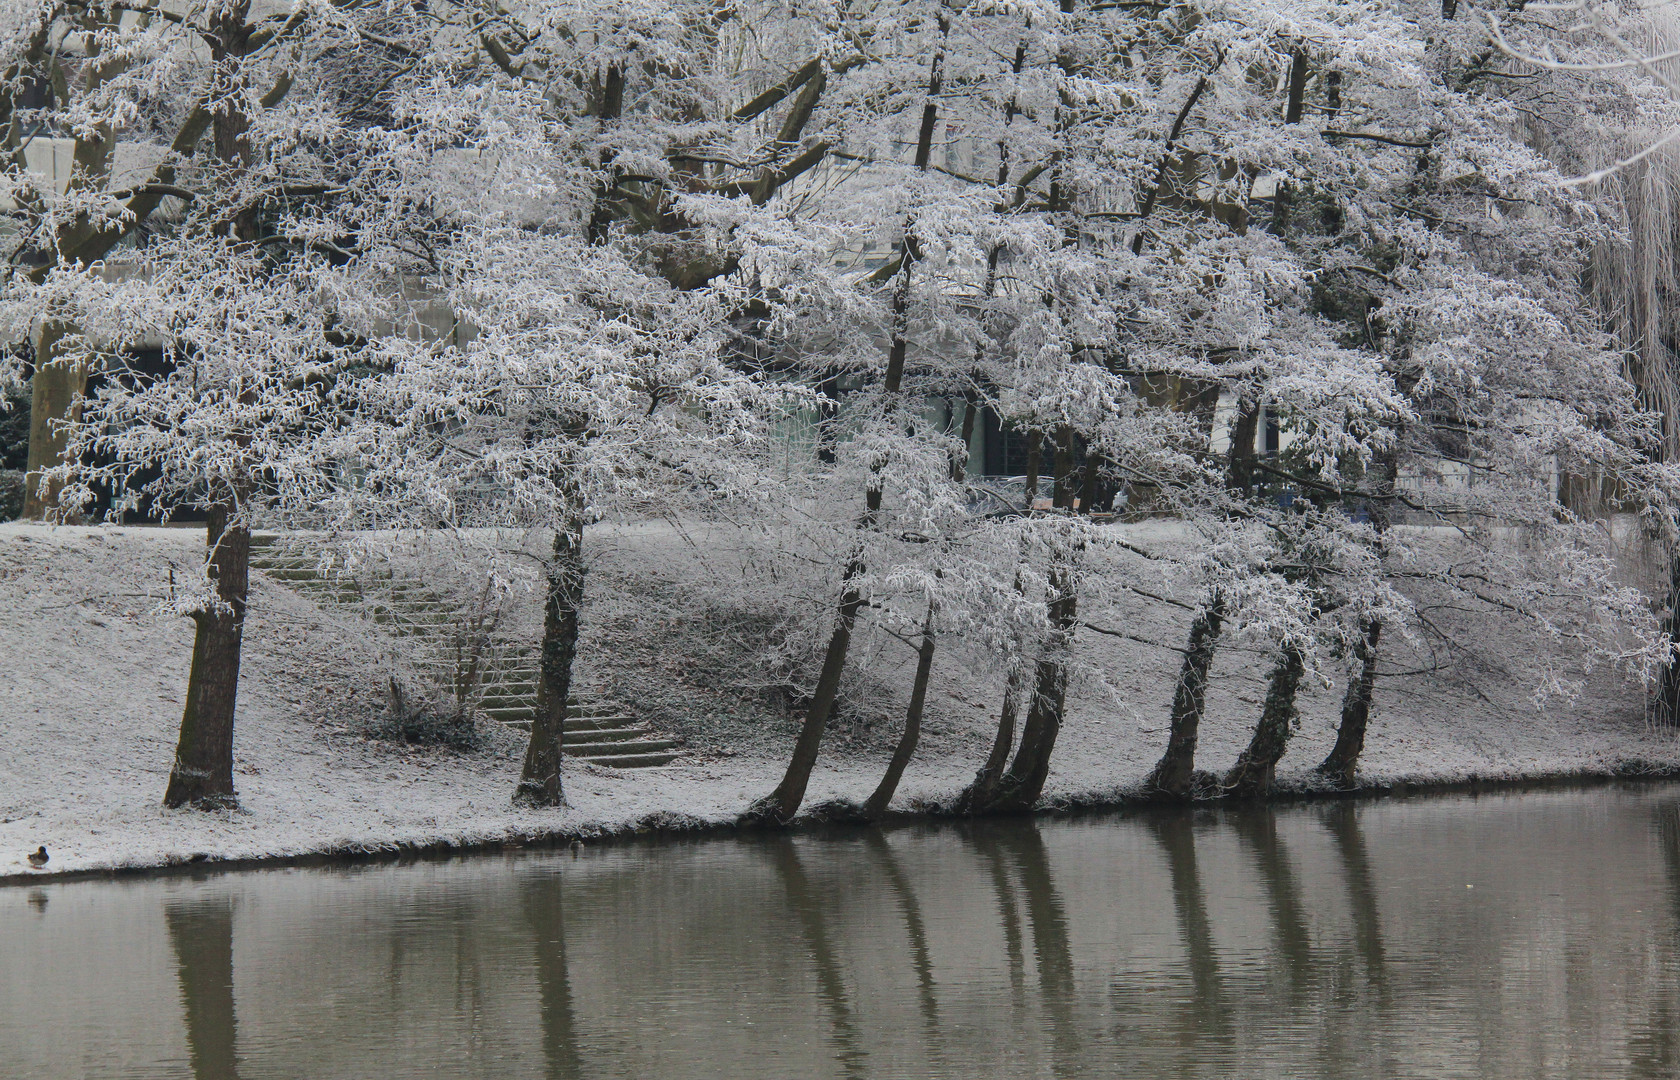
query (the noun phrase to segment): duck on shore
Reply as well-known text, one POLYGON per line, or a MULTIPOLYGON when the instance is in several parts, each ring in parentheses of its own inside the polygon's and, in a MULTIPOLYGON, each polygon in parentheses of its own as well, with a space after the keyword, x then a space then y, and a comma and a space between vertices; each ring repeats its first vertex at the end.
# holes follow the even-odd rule
POLYGON ((49 860, 49 855, 44 845, 40 845, 35 852, 30 853, 27 857, 30 866, 36 869, 40 869, 44 867, 49 860))

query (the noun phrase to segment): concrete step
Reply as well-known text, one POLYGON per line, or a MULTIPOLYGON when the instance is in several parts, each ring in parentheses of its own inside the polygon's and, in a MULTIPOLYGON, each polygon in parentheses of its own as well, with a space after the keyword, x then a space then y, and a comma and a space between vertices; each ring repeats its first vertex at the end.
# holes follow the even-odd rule
POLYGON ((636 740, 651 734, 649 729, 639 726, 604 728, 574 728, 568 725, 565 734, 565 742, 569 745, 579 745, 593 743, 618 743, 636 740))
MULTIPOLYGON (((576 720, 568 719, 565 728, 566 736, 568 740, 577 735, 586 735, 601 730, 585 721, 581 722, 576 720)), ((531 717, 527 715, 523 717, 498 721, 502 726, 522 732, 529 732, 531 725, 531 717)))
POLYGON ((323 584, 332 583, 334 578, 328 576, 324 576, 312 567, 278 567, 264 566, 259 564, 255 567, 273 579, 294 582, 318 582, 323 584))
MULTIPOLYGON (((567 714, 568 727, 575 721, 588 724, 594 727, 611 726, 623 726, 626 722, 634 724, 634 717, 613 715, 609 713, 590 711, 577 707, 570 707, 567 714)), ((484 709, 485 714, 492 719, 505 723, 516 721, 528 721, 534 710, 534 704, 522 706, 506 706, 484 709)))
MULTIPOLYGON (((636 722, 634 717, 604 715, 573 710, 568 710, 566 722, 569 731, 574 725, 593 729, 628 726, 636 722)), ((528 727, 535 710, 533 706, 519 707, 504 707, 482 709, 488 718, 504 724, 518 723, 528 727)))
MULTIPOLYGON (((634 730, 638 737, 649 732, 645 726, 636 724, 632 719, 627 724, 624 718, 613 718, 612 723, 602 724, 590 718, 568 717, 565 723, 565 730, 569 739, 573 734, 590 734, 602 731, 634 730)), ((529 731, 532 717, 528 714, 498 721, 505 726, 516 728, 523 731, 529 731)))
POLYGON ((673 750, 648 753, 594 756, 587 759, 591 764, 617 768, 641 768, 663 766, 675 760, 681 755, 673 750))
MULTIPOLYGON (((533 687, 528 693, 509 693, 496 688, 486 688, 476 703, 485 710, 500 709, 535 709, 539 695, 533 687)), ((607 718, 619 715, 620 711, 615 705, 603 702, 579 702, 574 699, 568 706, 568 715, 607 718)))
MULTIPOLYGON (((416 578, 400 577, 387 568, 364 567, 352 575, 336 564, 325 568, 306 543, 272 534, 260 534, 252 539, 252 567, 318 601, 357 606, 365 616, 413 642, 421 667, 432 681, 447 686, 456 678, 463 663, 475 665, 484 713, 513 729, 529 731, 541 675, 535 648, 530 642, 493 638, 476 661, 458 652, 458 633, 470 621, 450 599, 416 578)), ((565 753, 604 765, 624 768, 661 766, 679 757, 678 742, 657 736, 611 702, 573 695, 568 700, 565 753)))
POLYGON ((673 750, 680 745, 673 739, 647 738, 645 739, 633 739, 607 743, 568 743, 563 746, 564 751, 578 757, 649 753, 673 750))

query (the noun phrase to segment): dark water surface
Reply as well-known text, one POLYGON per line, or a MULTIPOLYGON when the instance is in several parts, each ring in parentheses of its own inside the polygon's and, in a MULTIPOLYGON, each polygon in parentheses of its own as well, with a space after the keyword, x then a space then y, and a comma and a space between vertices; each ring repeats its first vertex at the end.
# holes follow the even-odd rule
POLYGON ((1680 786, 1561 793, 1318 804, 1283 809, 1151 814, 647 844, 401 866, 289 870, 0 888, 0 1076, 26 1078, 728 1077, 1680 1077, 1680 786))

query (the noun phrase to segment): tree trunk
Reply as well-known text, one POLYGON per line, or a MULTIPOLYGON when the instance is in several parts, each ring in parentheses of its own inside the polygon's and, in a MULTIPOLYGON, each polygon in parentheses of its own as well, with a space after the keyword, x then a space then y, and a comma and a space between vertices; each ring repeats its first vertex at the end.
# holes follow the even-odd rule
MULTIPOLYGON (((818 683, 784 777, 772 793, 749 806, 742 820, 768 824, 789 824, 802 803, 845 667, 851 636, 864 599, 855 582, 864 574, 863 545, 860 539, 844 571, 836 617, 818 683)), ((882 387, 890 415, 898 406, 907 353, 911 274, 919 253, 913 237, 913 219, 906 219, 900 250, 900 265, 891 303, 891 336, 882 387)), ((930 62, 929 79, 915 157, 915 167, 925 172, 931 160, 931 145, 937 121, 937 104, 944 77, 945 54, 944 43, 950 27, 950 12, 942 5, 939 11, 940 44, 930 62)), ((874 467, 859 530, 868 532, 876 527, 882 503, 881 468, 874 467)))
MULTIPOLYGON (((62 463, 69 434, 65 426, 80 423, 81 403, 89 372, 82 363, 65 363, 56 359, 58 344, 70 328, 55 320, 44 323, 35 353, 35 371, 31 387, 31 414, 23 518, 41 520, 58 512, 60 482, 44 483, 39 472, 62 463)), ((72 172, 66 194, 108 190, 118 133, 110 123, 95 122, 79 133, 71 144, 72 172)), ((103 50, 98 43, 101 34, 116 31, 123 21, 121 12, 111 11, 101 16, 85 15, 87 60, 81 71, 81 94, 89 98, 130 69, 132 60, 121 50, 103 50)), ((54 261, 67 257, 74 262, 83 241, 110 226, 99 215, 74 214, 60 220, 50 253, 54 261)))
POLYGON ((963 414, 960 427, 960 446, 954 449, 952 454, 950 475, 953 483, 963 483, 966 478, 974 427, 979 408, 978 396, 972 390, 965 394, 963 401, 963 414))
POLYGON ((1023 510, 1031 513, 1038 494, 1042 456, 1043 432, 1034 426, 1027 431, 1028 446, 1026 470, 1023 487, 1024 495, 1023 510))
POLYGON ((585 572, 582 555, 583 523, 581 503, 574 503, 563 526, 555 532, 550 564, 547 569, 544 627, 539 666, 538 698, 521 776, 512 800, 517 804, 535 807, 556 807, 564 805, 562 766, 565 721, 568 714, 572 674, 579 638, 579 612, 583 595, 585 572))
POLYGON ((1053 474, 1055 478, 1052 493, 1053 506, 1058 509, 1072 510, 1075 497, 1073 470, 1073 430, 1070 424, 1060 424, 1055 433, 1053 474))
POLYGON ((836 618, 816 687, 784 778, 773 792, 750 807, 744 816, 745 820, 769 824, 788 824, 801 805, 838 692, 858 611, 864 599, 854 583, 864 570, 860 552, 854 555, 843 576, 841 595, 836 618))
MULTIPOLYGON (((236 491, 210 507, 207 525, 208 571, 214 580, 216 603, 193 616, 197 625, 186 701, 176 756, 164 799, 167 807, 230 808, 237 805, 232 776, 234 720, 243 626, 249 591, 249 526, 237 518, 245 492, 236 491)), ((248 46, 247 4, 237 2, 219 10, 212 20, 213 90, 232 102, 243 100, 246 82, 242 61, 248 46)), ((249 116, 235 104, 217 111, 211 125, 217 160, 236 174, 243 174, 250 166, 249 116)), ((226 223, 224 234, 237 243, 253 243, 258 236, 255 204, 238 212, 226 223)), ((226 438, 237 452, 243 452, 249 436, 235 432, 226 438)), ((250 404, 248 391, 240 401, 250 404)))
POLYGON ((43 325, 34 354, 34 372, 31 382, 31 412, 23 518, 41 520, 53 515, 59 508, 59 497, 62 481, 47 482, 41 475, 42 471, 62 463, 68 439, 68 426, 80 421, 80 401, 86 389, 87 369, 83 363, 58 359, 58 346, 68 329, 62 322, 50 321, 43 325))
POLYGON ((1169 739, 1167 749, 1144 784, 1148 793, 1181 799, 1190 793, 1200 721, 1205 711, 1205 694, 1209 671, 1224 618, 1224 601, 1218 595, 1193 621, 1172 704, 1169 739))
POLYGON ((1012 666, 1007 682, 997 731, 987 760, 957 802, 957 811, 964 813, 972 813, 988 804, 995 792, 1013 748, 1015 730, 1019 715, 1019 701, 1028 672, 1024 663, 1018 662, 1012 666))
POLYGON ((1340 787, 1351 787, 1354 781, 1357 762, 1363 748, 1372 699, 1382 621, 1373 617, 1367 622, 1365 634, 1355 647, 1355 654, 1361 665, 1358 676, 1350 682, 1344 696, 1336 744, 1316 771, 1340 787))
MULTIPOLYGON (((1147 791, 1179 799, 1190 793, 1200 721, 1205 713, 1205 691, 1209 672, 1226 613, 1223 598, 1216 594, 1192 622, 1171 709, 1168 747, 1145 783, 1147 791)), ((1231 429, 1226 472, 1226 490, 1234 495, 1247 496, 1251 489, 1251 466, 1258 427, 1259 405, 1257 396, 1249 392, 1240 396, 1231 429)))
POLYGON ((1249 744, 1225 778, 1223 785, 1228 795, 1235 797, 1257 797, 1268 792, 1273 781, 1276 764, 1284 754, 1297 716, 1295 704, 1297 692, 1304 673, 1304 657, 1299 647, 1287 642, 1272 672, 1262 714, 1249 744))
POLYGON ((1251 392, 1242 394, 1237 404, 1237 411, 1232 424, 1227 466, 1226 487, 1229 492, 1247 497, 1253 494, 1253 461, 1256 455, 1256 445, 1260 412, 1258 396, 1251 392))
POLYGON ((1027 812, 1036 804, 1047 776, 1049 764, 1064 715, 1068 663, 1078 606, 1071 565, 1065 562, 1053 572, 1052 586, 1056 594, 1050 605, 1051 634, 1034 668, 1034 694, 1016 755, 990 798, 976 809, 992 812, 1027 812))
POLYGON ((910 701, 907 709, 904 730, 886 771, 876 790, 866 802, 864 810, 865 816, 872 819, 878 818, 885 813, 895 793, 903 773, 918 744, 921 722, 935 649, 936 640, 933 628, 934 607, 930 604, 924 624, 910 701))
MULTIPOLYGON (((1680 727, 1680 652, 1671 652, 1668 662, 1661 671, 1656 706, 1656 720, 1665 726, 1680 727)), ((1680 545, 1678 545, 1671 559, 1668 604, 1669 610, 1664 622, 1664 631, 1676 648, 1680 650, 1680 545)))
MULTIPOLYGON (((1340 786, 1349 787, 1353 784, 1358 760, 1363 748, 1373 695, 1381 627, 1380 618, 1367 619, 1362 637, 1355 645, 1355 656, 1360 664, 1359 674, 1350 682, 1344 697, 1336 745, 1317 771, 1340 786)), ((1391 521, 1393 498, 1397 481, 1397 453, 1392 448, 1377 456, 1374 470, 1375 492, 1363 501, 1376 536, 1377 549, 1381 553, 1391 521)))
POLYGON ((214 581, 215 603, 194 615, 196 627, 187 694, 176 753, 163 804, 170 808, 229 809, 238 806, 233 781, 233 734, 243 626, 249 591, 249 530, 242 524, 229 524, 233 508, 225 502, 211 508, 207 527, 208 571, 214 581))

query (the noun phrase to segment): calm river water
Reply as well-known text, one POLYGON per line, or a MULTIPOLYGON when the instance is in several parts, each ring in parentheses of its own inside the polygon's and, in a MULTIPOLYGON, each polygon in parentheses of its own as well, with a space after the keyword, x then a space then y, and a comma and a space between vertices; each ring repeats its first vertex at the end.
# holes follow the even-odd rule
POLYGON ((15 1077, 347 1078, 408 1077, 1125 1077, 1672 1077, 1680 1075, 1680 786, 1513 796, 1416 799, 1188 813, 1157 813, 631 845, 401 866, 292 870, 0 888, 0 1076, 15 1077))

